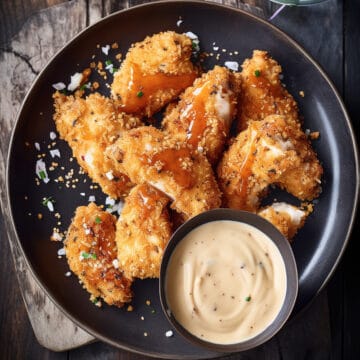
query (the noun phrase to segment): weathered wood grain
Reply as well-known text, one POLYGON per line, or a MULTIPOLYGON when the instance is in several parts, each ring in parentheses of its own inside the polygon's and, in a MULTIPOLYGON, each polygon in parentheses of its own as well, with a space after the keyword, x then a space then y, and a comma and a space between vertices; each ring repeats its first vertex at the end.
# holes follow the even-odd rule
POLYGON ((34 1, 18 0, 14 0, 10 1, 4 0, 6 1, 0 1, 0 22, 1 26, 0 30, 0 46, 8 42, 21 28, 24 22, 29 16, 31 14, 41 9, 43 9, 53 5, 62 3, 67 0, 38 0, 34 1))
MULTIPOLYGON (((0 229, 7 228, 7 233, 2 235, 13 239, 6 202, 5 185, 5 163, 10 136, 18 109, 31 83, 50 57, 83 28, 104 16, 117 10, 145 2, 141 0, 118 1, 112 0, 74 0, 40 12, 34 13, 15 37, 4 45, 0 41, 0 77, 2 89, 0 93, 0 203, 3 216, 0 220, 0 229)), ((358 92, 359 77, 350 78, 357 69, 357 63, 352 62, 346 63, 346 69, 351 69, 351 73, 345 75, 347 86, 343 84, 343 45, 341 36, 344 24, 342 22, 343 2, 339 0, 330 0, 307 11, 302 8, 286 8, 281 16, 275 18, 274 23, 299 41, 327 70, 339 89, 344 89, 351 109, 360 116, 360 110, 354 94, 358 92), (319 18, 323 19, 321 26, 314 26, 319 18)), ((354 354, 360 355, 359 344, 355 336, 345 339, 345 349, 343 343, 345 334, 342 328, 339 336, 336 328, 332 330, 331 338, 326 291, 322 293, 309 307, 290 323, 270 342, 252 352, 225 357, 222 359, 326 359, 330 357, 331 339, 335 339, 337 345, 334 360, 341 357, 352 358, 354 354)), ((0 359, 24 359, 24 344, 17 346, 16 339, 10 338, 16 334, 29 342, 29 351, 26 358, 33 359, 45 358, 60 359, 144 359, 143 356, 128 353, 99 342, 87 345, 67 353, 55 354, 32 344, 35 340, 31 332, 31 326, 26 317, 18 287, 7 282, 0 290, 12 295, 2 301, 0 311, 0 359), (12 328, 7 330, 2 324, 11 324, 12 328)), ((14 259, 25 302, 37 339, 46 347, 59 350, 69 349, 92 340, 91 336, 80 330, 60 313, 34 281, 17 247, 11 241, 14 259)), ((278 6, 264 0, 215 0, 250 11, 266 19, 278 6)), ((14 6, 22 6, 19 16, 12 19, 6 19, 8 32, 1 34, 6 41, 11 37, 10 32, 28 15, 29 1, 13 1, 14 6)), ((356 31, 349 31, 345 48, 348 52, 355 51, 351 45, 359 40, 359 27, 355 27, 357 7, 352 7, 347 13, 356 31)), ((350 278, 344 285, 341 279, 340 286, 348 288, 348 294, 345 300, 350 309, 355 309, 358 298, 351 290, 350 278)), ((358 321, 359 312, 355 317, 349 310, 342 307, 346 321, 353 329, 358 321)), ((0 261, 1 280, 14 271, 9 261, 0 261)), ((11 256, 9 245, 3 237, 0 243, 0 253, 7 258, 11 256)), ((46 6, 49 2, 56 3, 63 2, 63 0, 34 0, 32 10, 46 6)), ((0 22, 4 19, 12 2, 0 2, 0 22)), ((351 262, 345 266, 348 271, 358 271, 351 253, 347 252, 346 256, 351 262)), ((342 326, 343 315, 338 312, 335 326, 342 326)), ((351 56, 359 60, 359 51, 351 56)), ((343 4, 353 4, 355 1, 348 1, 343 4)), ((341 299, 336 305, 342 306, 341 299)))
MULTIPOLYGON (((87 1, 76 1, 51 8, 51 11, 40 11, 30 18, 19 33, 3 50, 0 56, 0 77, 2 81, 2 86, 7 91, 2 91, 0 97, 0 104, 1 112, 0 116, 1 136, 0 168, 1 190, 0 188, 1 208, 10 243, 14 261, 26 308, 37 339, 41 345, 56 351, 60 351, 76 347, 94 340, 94 338, 76 326, 57 309, 34 280, 15 241, 15 236, 11 227, 9 210, 6 205, 5 182, 5 163, 11 131, 13 127, 17 112, 24 97, 29 87, 38 73, 42 69, 53 54, 82 29, 86 26, 86 17, 87 1), (70 22, 68 14, 72 14, 70 22), (63 31, 65 23, 67 31, 63 31)), ((101 13, 92 12, 92 21, 99 20, 101 13)))

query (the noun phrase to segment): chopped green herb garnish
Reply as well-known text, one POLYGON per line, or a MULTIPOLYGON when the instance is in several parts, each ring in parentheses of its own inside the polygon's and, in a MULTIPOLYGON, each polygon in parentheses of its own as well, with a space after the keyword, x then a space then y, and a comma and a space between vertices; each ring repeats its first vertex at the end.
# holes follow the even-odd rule
POLYGON ((52 203, 55 201, 51 198, 53 197, 49 197, 47 198, 43 198, 42 205, 47 206, 48 202, 52 202, 52 203))
POLYGON ((46 174, 45 171, 41 170, 40 172, 39 170, 39 176, 41 180, 42 178, 42 180, 46 178, 46 174))
POLYGON ((97 259, 97 255, 93 253, 88 253, 83 251, 81 254, 81 257, 85 259, 97 259))
POLYGON ((260 70, 255 70, 254 75, 257 77, 259 77, 261 73, 260 70))
POLYGON ((137 93, 137 97, 141 98, 144 94, 142 91, 140 91, 137 93))
POLYGON ((102 222, 101 218, 97 216, 95 219, 95 223, 98 224, 100 224, 102 222))
POLYGON ((155 309, 152 309, 151 312, 153 314, 157 313, 156 312, 155 309))
POLYGON ((250 294, 249 297, 248 295, 245 299, 245 301, 250 302, 251 298, 250 294))
POLYGON ((83 90, 87 89, 86 88, 86 84, 84 84, 78 89, 83 90))
POLYGON ((114 73, 118 71, 118 68, 113 67, 112 69, 112 73, 114 73))
POLYGON ((106 66, 112 65, 112 61, 110 60, 106 60, 105 62, 106 66))
POLYGON ((99 302, 100 301, 100 297, 95 297, 97 298, 94 298, 91 300, 93 304, 95 304, 99 302))

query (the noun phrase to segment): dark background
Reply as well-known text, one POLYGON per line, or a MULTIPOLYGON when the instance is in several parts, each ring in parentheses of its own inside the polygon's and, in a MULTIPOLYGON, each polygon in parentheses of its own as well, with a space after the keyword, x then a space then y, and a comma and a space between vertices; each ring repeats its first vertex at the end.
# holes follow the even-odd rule
MULTIPOLYGON (((351 119, 357 140, 359 139, 360 111, 360 0, 329 0, 323 4, 304 8, 287 8, 272 22, 286 32, 302 45, 320 64, 335 84, 343 98, 351 119), (335 30, 328 33, 326 37, 319 40, 316 35, 317 31, 328 19, 318 17, 319 6, 328 6, 330 11, 336 11, 336 21, 330 26, 335 30), (342 44, 340 48, 333 48, 332 44, 342 44)), ((144 357, 115 349, 108 345, 99 342, 74 350, 62 353, 55 353, 41 347, 34 336, 21 296, 9 246, 4 228, 4 220, 0 217, 0 359, 123 359, 140 359, 144 357)), ((325 289, 320 296, 325 297, 329 308, 329 320, 331 333, 330 348, 326 353, 316 347, 322 343, 315 340, 313 344, 304 344, 299 340, 298 346, 309 346, 310 351, 301 359, 360 359, 360 296, 359 292, 360 282, 360 255, 357 247, 359 223, 358 215, 350 242, 339 266, 325 289)), ((66 1, 62 0, 24 0, 6 1, 0 0, 0 53, 5 50, 10 39, 19 31, 26 20, 37 11, 66 1)), ((279 7, 264 0, 263 7, 269 14, 279 7)), ((283 356, 280 349, 277 354, 268 354, 268 359, 281 359, 283 356)), ((312 311, 316 311, 316 306, 313 302, 306 310, 311 319, 312 311)), ((112 7, 115 11, 124 1, 113 1, 112 7)), ((249 359, 254 357, 235 355, 231 359, 249 359)), ((126 3, 131 5, 144 1, 128 1, 126 3)), ((261 4, 261 1, 241 1, 242 2, 261 4)), ((295 347, 293 359, 298 359, 295 347)), ((9 141, 0 137, 1 144, 9 141)), ((317 336, 326 336, 320 332, 317 336)), ((294 321, 301 321, 300 317, 294 321)))

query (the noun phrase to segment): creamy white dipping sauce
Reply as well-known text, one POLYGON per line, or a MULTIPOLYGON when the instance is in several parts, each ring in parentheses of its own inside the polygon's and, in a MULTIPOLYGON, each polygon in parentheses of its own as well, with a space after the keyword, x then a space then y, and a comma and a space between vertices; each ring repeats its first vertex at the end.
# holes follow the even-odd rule
POLYGON ((233 344, 247 340, 259 334, 273 322, 280 310, 284 301, 286 292, 286 271, 284 262, 278 249, 268 236, 253 226, 241 222, 222 220, 207 223, 196 228, 189 233, 178 243, 169 260, 165 281, 165 295, 170 310, 177 321, 192 334, 203 340, 219 344, 233 344))

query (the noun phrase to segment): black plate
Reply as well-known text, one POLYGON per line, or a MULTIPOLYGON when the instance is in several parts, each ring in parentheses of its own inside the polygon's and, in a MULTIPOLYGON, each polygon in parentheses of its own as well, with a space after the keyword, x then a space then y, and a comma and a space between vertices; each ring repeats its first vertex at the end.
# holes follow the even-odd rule
MULTIPOLYGON (((48 184, 35 185, 35 164, 38 154, 46 152, 45 162, 52 162, 46 146, 51 143, 48 132, 56 130, 52 119, 52 84, 62 81, 68 84, 70 75, 88 66, 94 53, 97 60, 114 59, 118 50, 124 54, 132 42, 142 40, 146 35, 170 29, 180 32, 192 31, 199 36, 202 49, 214 53, 213 46, 220 46, 220 65, 226 60, 236 60, 240 63, 256 49, 266 49, 283 67, 285 83, 298 102, 304 119, 304 128, 321 131, 320 139, 313 143, 324 166, 323 190, 313 213, 293 243, 299 274, 299 294, 294 313, 298 312, 309 303, 324 285, 336 266, 347 242, 355 211, 358 187, 358 172, 357 153, 351 126, 342 102, 332 84, 316 63, 290 38, 268 23, 241 11, 215 4, 182 1, 174 2, 152 3, 113 14, 82 32, 55 56, 34 83, 22 106, 13 134, 8 166, 8 192, 14 225, 20 245, 31 269, 41 285, 60 308, 72 319, 91 334, 116 346, 152 356, 198 358, 214 357, 218 354, 195 347, 176 335, 170 338, 164 336, 169 327, 160 307, 157 281, 140 281, 135 284, 134 312, 129 312, 112 307, 96 308, 89 300, 89 296, 80 286, 74 276, 65 277, 68 267, 65 259, 58 259, 57 250, 62 245, 49 241, 49 236, 59 220, 41 204, 43 197, 53 196, 55 202, 55 211, 61 214, 61 229, 67 229, 76 206, 87 203, 87 197, 94 193, 98 204, 104 203, 105 196, 99 190, 91 189, 89 181, 84 184, 82 174, 76 189, 54 182, 55 176, 63 175, 72 168, 77 172, 78 166, 69 160, 70 151, 65 143, 57 139, 55 147, 60 149, 62 155, 57 169, 49 174, 52 179, 48 184), (117 50, 111 50, 106 58, 97 45, 112 44, 116 40, 121 47, 117 50), (41 145, 41 152, 34 148, 35 141, 41 145), (298 95, 300 90, 305 91, 304 99, 298 95), (40 221, 36 215, 41 212, 43 217, 40 221), (146 299, 151 300, 151 305, 146 305, 146 299), (178 27, 179 16, 183 21, 178 27), (86 197, 81 196, 80 192, 86 192, 86 197)), ((210 57, 206 64, 209 68, 216 62, 214 57, 210 57)), ((102 92, 106 95, 107 89, 103 85, 102 92)))

